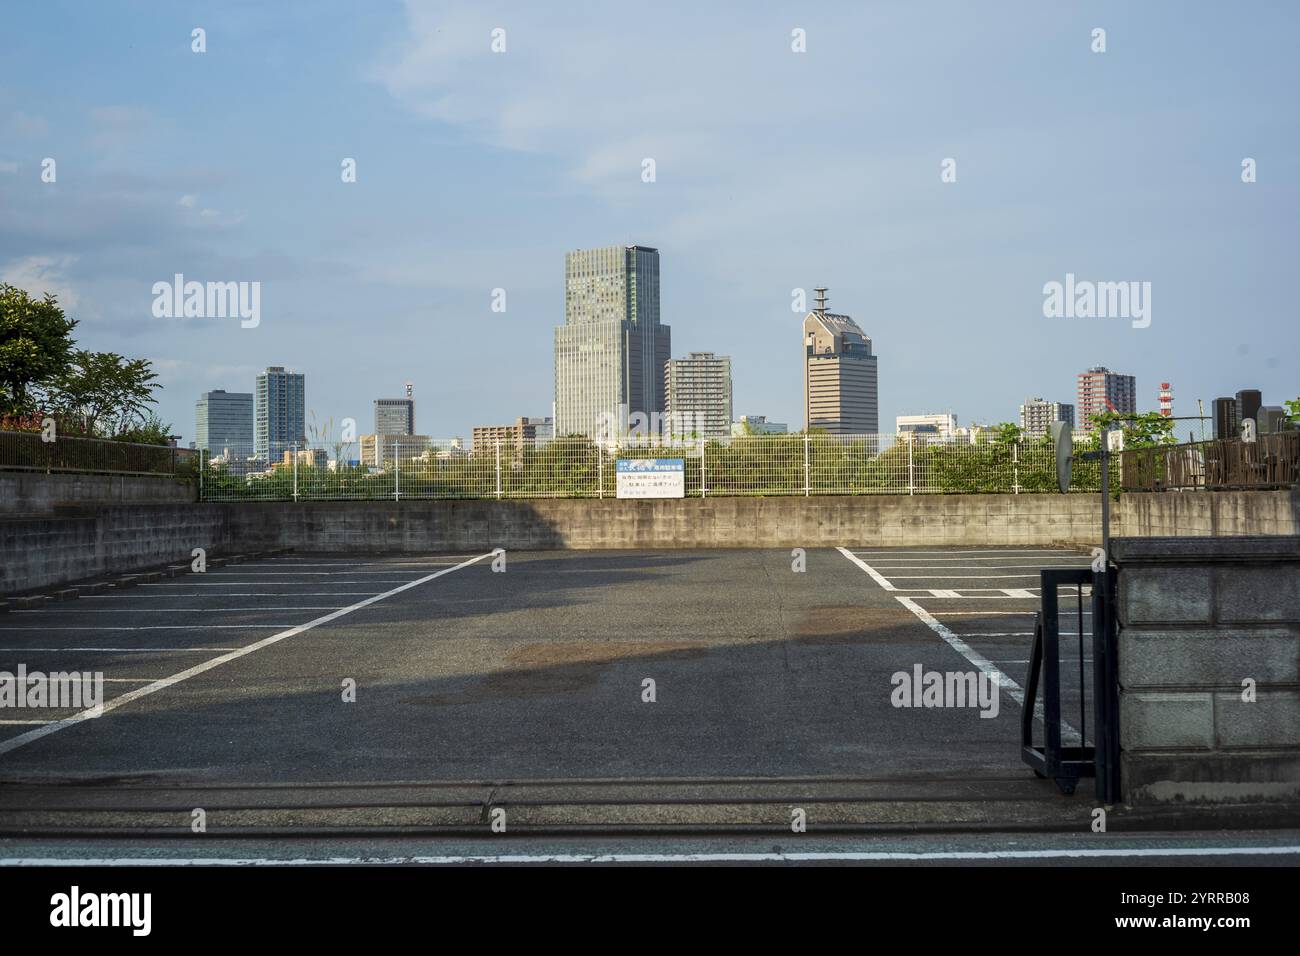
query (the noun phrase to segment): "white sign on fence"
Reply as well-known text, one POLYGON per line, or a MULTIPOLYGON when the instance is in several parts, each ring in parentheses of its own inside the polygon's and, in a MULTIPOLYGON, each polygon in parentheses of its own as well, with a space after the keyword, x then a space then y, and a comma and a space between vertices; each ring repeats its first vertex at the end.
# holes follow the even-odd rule
POLYGON ((617 498, 681 498, 685 496, 685 478, 684 459, 617 459, 616 492, 617 498))

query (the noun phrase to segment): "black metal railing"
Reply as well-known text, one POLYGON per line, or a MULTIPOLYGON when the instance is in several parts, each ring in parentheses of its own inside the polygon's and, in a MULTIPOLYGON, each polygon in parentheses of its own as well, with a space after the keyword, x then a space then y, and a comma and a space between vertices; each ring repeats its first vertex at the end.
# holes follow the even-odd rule
POLYGON ((1043 569, 1040 574, 1042 607, 1036 618, 1022 720, 1022 758, 1038 776, 1053 779, 1064 794, 1074 793, 1080 777, 1095 776, 1097 798, 1107 805, 1118 801, 1120 792, 1119 763, 1118 667, 1114 615, 1115 573, 1096 573, 1092 569, 1043 569), (1077 622, 1077 654, 1069 663, 1078 693, 1078 728, 1071 726, 1063 705, 1060 588, 1074 587, 1074 612, 1077 622), (1040 716, 1044 725, 1043 745, 1034 742, 1034 722, 1040 716), (1084 626, 1085 585, 1091 590, 1088 596, 1092 625, 1088 630, 1084 626), (1092 672, 1089 676, 1087 653, 1090 649, 1092 672), (1085 645, 1085 635, 1090 637, 1090 647, 1085 645))

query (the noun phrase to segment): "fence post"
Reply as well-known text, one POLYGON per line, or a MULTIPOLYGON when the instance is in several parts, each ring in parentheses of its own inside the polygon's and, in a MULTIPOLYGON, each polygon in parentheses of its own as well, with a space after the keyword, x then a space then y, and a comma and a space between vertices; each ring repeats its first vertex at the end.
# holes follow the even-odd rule
POLYGON ((804 459, 805 497, 810 496, 810 435, 805 431, 804 438, 804 459))
POLYGON ((1013 453, 1013 494, 1019 494, 1018 466, 1018 456, 1019 442, 1015 442, 1012 447, 1013 453))
POLYGON ((496 496, 499 500, 502 496, 501 456, 501 441, 498 436, 495 443, 495 460, 496 482, 496 496))
POLYGON ((204 486, 203 482, 205 467, 204 457, 205 449, 200 449, 198 455, 198 464, 199 468, 198 481, 198 497, 200 501, 204 500, 204 486))
POLYGON ((293 499, 296 503, 298 499, 298 445, 296 441, 292 445, 292 469, 293 499))
POLYGON ((400 498, 400 465, 399 440, 395 438, 394 445, 394 474, 395 484, 394 499, 396 503, 400 498))
POLYGON ((597 442, 596 445, 598 473, 598 498, 603 500, 603 464, 604 448, 602 442, 597 442))
POLYGON ((908 469, 909 495, 914 495, 914 478, 913 435, 908 435, 908 469))
POLYGON ((701 485, 700 489, 702 498, 706 497, 706 482, 705 478, 706 474, 705 446, 705 438, 700 438, 700 456, 701 478, 701 485))

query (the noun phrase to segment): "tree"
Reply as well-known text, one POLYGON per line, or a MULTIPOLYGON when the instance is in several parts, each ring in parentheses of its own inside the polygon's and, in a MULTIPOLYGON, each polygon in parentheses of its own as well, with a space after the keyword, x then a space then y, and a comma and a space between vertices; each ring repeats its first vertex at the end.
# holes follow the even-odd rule
POLYGON ((1114 425, 1123 426, 1125 448, 1150 447, 1175 443, 1173 419, 1164 417, 1157 412, 1139 413, 1121 413, 1107 411, 1094 416, 1091 435, 1095 443, 1100 446, 1102 431, 1114 425))
POLYGON ((117 436, 143 424, 148 419, 149 406, 157 402, 153 394, 157 377, 148 359, 128 359, 116 353, 75 350, 69 367, 44 389, 46 404, 57 413, 72 418, 87 435, 117 436))
POLYGON ((53 295, 47 294, 40 300, 33 299, 25 291, 5 283, 0 283, 0 414, 20 415, 33 411, 33 390, 67 372, 73 353, 72 331, 78 323, 67 318, 53 295))

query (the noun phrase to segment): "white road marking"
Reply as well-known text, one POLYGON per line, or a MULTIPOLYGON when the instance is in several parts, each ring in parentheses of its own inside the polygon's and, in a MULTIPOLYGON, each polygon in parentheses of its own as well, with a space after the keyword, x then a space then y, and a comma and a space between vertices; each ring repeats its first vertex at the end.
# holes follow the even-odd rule
POLYGON ((868 564, 860 559, 858 556, 846 548, 840 546, 837 550, 852 562, 857 565, 868 574, 886 591, 893 591, 897 590, 891 582, 881 575, 868 564))
POLYGON ((903 558, 910 556, 954 555, 964 557, 969 555, 988 554, 1000 557, 1019 557, 1038 554, 1062 557, 1079 557, 1081 552, 1063 549, 1033 550, 1020 550, 982 549, 960 550, 949 549, 936 551, 916 551, 904 550, 882 551, 854 551, 858 554, 876 556, 885 555, 903 558))
POLYGON ((53 723, 53 720, 38 720, 34 719, 30 720, 18 719, 0 719, 0 725, 43 725, 53 723))
POLYGON ((928 575, 916 575, 894 576, 896 580, 925 579, 939 579, 943 580, 958 579, 999 579, 1022 578, 1037 579, 1039 574, 1004 574, 982 575, 948 574, 930 574, 928 575))
MULTIPOLYGON (((243 586, 284 587, 294 582, 250 581, 223 581, 203 582, 186 580, 176 582, 142 583, 135 586, 153 588, 203 586, 216 587, 243 586)), ((348 581, 330 582, 342 585, 356 585, 395 584, 406 583, 405 578, 401 580, 373 581, 348 581)), ((324 583, 312 581, 302 583, 324 583)))
MULTIPOLYGON (((896 595, 896 599, 906 607, 950 646, 1001 687, 1006 688, 1009 696, 1020 706, 1024 707, 1024 692, 1020 685, 1007 676, 989 660, 973 648, 952 631, 909 598, 896 595)), ((1078 731, 1062 719, 1061 724, 1061 739, 1064 744, 1078 745, 1081 741, 1078 731)), ((1035 718, 1041 722, 1045 720, 1042 703, 1040 698, 1035 704, 1034 710, 1035 718)))
MULTIPOLYGON (((326 606, 287 606, 265 607, 247 607, 171 608, 137 608, 121 610, 106 608, 59 608, 58 613, 106 614, 126 613, 130 614, 145 613, 180 613, 185 612, 208 613, 220 613, 238 611, 258 611, 332 610, 343 606, 330 605, 326 606)), ((47 613, 42 609, 25 609, 8 612, 18 614, 40 614, 47 613)))
POLYGON ((960 597, 957 591, 945 589, 930 589, 930 593, 932 597, 945 598, 955 598, 960 597))
POLYGON ((1025 589, 1003 589, 1003 592, 1009 597, 1016 598, 1033 599, 1037 596, 1025 589))
POLYGON ((169 677, 159 680, 115 698, 94 710, 87 709, 55 723, 49 724, 0 742, 0 754, 7 753, 54 733, 114 710, 224 664, 324 624, 486 558, 493 557, 496 552, 489 552, 409 582, 307 622, 290 628, 246 646, 201 663, 169 677))
POLYGON ((27 631, 116 631, 234 629, 284 628, 293 626, 288 624, 232 624, 228 625, 188 624, 132 626, 70 626, 49 624, 42 626, 0 627, 0 632, 27 631))
POLYGON ((942 612, 937 610, 931 612, 935 617, 952 616, 981 616, 985 615, 998 616, 1008 616, 1031 615, 1037 612, 1034 610, 1019 610, 1012 609, 1003 611, 978 611, 974 610, 942 612))
MULTIPOLYGON (((925 624, 946 643, 997 684, 1020 706, 1024 707, 1024 692, 1023 688, 941 622, 908 596, 894 594, 895 599, 910 610, 921 622, 925 624)), ((1061 728, 1062 743, 1078 744, 1080 740, 1079 732, 1063 720, 1061 728)), ((840 548, 841 553, 876 578, 877 572, 846 549, 840 548)), ((1035 717, 1041 721, 1044 717, 1041 699, 1035 703, 1035 717)), ((897 590, 885 582, 887 590, 897 590)))
POLYGON ((0 653, 65 653, 110 652, 133 653, 172 652, 223 652, 241 650, 237 647, 221 647, 197 646, 195 647, 25 647, 18 648, 0 647, 0 653))
POLYGON ((1251 855, 1270 856, 1300 856, 1300 845, 1270 846, 1140 847, 1047 848, 1032 850, 945 851, 888 851, 649 853, 588 853, 404 856, 394 857, 328 857, 305 859, 195 857, 185 858, 155 857, 84 858, 35 857, 0 858, 0 866, 39 867, 215 866, 219 867, 356 865, 389 866, 397 865, 532 864, 702 863, 927 861, 956 860, 1011 860, 1218 857, 1251 855))
MULTIPOLYGON (((878 569, 889 570, 990 570, 1025 568, 1043 569, 1044 565, 1040 564, 1019 564, 993 565, 985 567, 966 567, 962 565, 914 565, 910 564, 886 565, 878 562, 873 565, 878 569)), ((1081 568, 1091 567, 1088 563, 1070 566, 1081 568)), ((949 575, 934 575, 938 577, 945 577, 949 575)), ((1065 565, 1054 565, 1054 567, 1061 567, 1065 565)))
MULTIPOLYGON (((115 598, 162 599, 205 597, 253 597, 282 596, 271 593, 261 592, 234 592, 223 594, 202 593, 196 592, 187 594, 145 593, 120 593, 85 595, 80 600, 115 598)), ((299 597, 304 596, 325 596, 332 597, 369 595, 371 591, 349 592, 330 591, 332 592, 293 592, 287 596, 299 597)))
POLYGON ((1010 637, 1020 637, 1033 636, 1033 632, 986 632, 982 633, 972 633, 957 635, 962 638, 1010 637))

